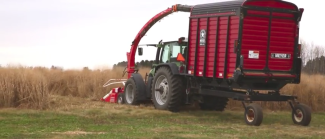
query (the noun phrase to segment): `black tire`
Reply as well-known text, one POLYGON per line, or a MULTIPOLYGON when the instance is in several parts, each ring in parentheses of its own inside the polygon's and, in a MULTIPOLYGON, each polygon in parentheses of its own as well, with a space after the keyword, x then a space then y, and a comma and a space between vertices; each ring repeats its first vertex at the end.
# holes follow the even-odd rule
POLYGON ((304 104, 300 104, 302 103, 295 105, 293 112, 292 110, 292 119, 294 123, 295 124, 304 126, 308 126, 310 124, 311 120, 311 110, 312 112, 311 108, 304 104), (301 115, 296 115, 294 111, 296 111, 301 115))
POLYGON ((119 93, 117 97, 117 103, 120 104, 124 104, 124 99, 123 94, 125 93, 119 93))
POLYGON ((152 100, 155 108, 161 110, 168 110, 172 112, 178 112, 180 109, 182 102, 183 97, 185 94, 185 90, 183 85, 182 84, 182 79, 180 76, 174 75, 172 74, 171 70, 167 67, 162 67, 158 69, 154 77, 152 85, 152 100), (157 82, 158 78, 160 81, 160 77, 164 77, 167 79, 168 89, 169 87, 167 95, 165 95, 166 100, 163 104, 159 101, 159 97, 157 98, 159 92, 157 91, 156 90, 155 86, 157 82), (157 97, 155 94, 157 93, 157 97))
POLYGON ((222 97, 206 96, 202 96, 203 100, 203 102, 201 103, 199 103, 199 105, 201 109, 201 110, 214 111, 224 111, 229 100, 230 99, 222 97))
POLYGON ((260 126, 263 120, 263 114, 262 107, 259 105, 255 103, 252 103, 250 104, 246 107, 244 117, 246 124, 254 126, 260 126))
POLYGON ((151 98, 152 93, 150 92, 152 91, 153 77, 151 73, 148 78, 146 89, 147 95, 148 93, 148 98, 150 98, 151 100, 152 96, 151 98))
POLYGON ((139 101, 138 98, 139 92, 136 85, 134 80, 133 78, 129 78, 125 84, 125 87, 123 95, 123 99, 125 104, 134 105, 139 105, 139 101))

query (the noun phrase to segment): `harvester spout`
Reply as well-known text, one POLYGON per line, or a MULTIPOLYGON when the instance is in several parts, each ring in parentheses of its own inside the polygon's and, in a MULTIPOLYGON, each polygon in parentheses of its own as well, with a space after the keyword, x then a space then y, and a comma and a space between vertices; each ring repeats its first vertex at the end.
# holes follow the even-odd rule
POLYGON ((179 11, 186 12, 190 12, 193 7, 194 6, 186 5, 177 4, 173 6, 173 10, 174 12, 179 11))
POLYGON ((142 28, 138 33, 132 43, 131 47, 130 52, 127 53, 127 57, 128 63, 127 68, 128 78, 130 78, 132 73, 134 73, 135 57, 136 51, 139 43, 142 38, 149 30, 154 24, 163 18, 171 14, 171 13, 180 11, 183 12, 191 12, 191 11, 193 7, 194 6, 186 5, 177 4, 159 13, 150 19, 142 28))

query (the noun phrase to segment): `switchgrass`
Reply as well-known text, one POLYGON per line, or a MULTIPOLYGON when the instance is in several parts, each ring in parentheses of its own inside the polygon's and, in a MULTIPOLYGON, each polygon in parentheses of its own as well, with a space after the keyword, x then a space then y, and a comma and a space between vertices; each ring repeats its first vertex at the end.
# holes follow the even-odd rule
MULTIPOLYGON (((124 68, 118 68, 114 70, 62 70, 42 68, 11 67, 6 68, 0 68, 0 107, 4 108, 5 107, 27 108, 36 109, 48 109, 57 102, 50 99, 51 96, 57 96, 74 97, 85 98, 98 101, 105 95, 107 94, 112 87, 117 87, 122 85, 115 85, 104 88, 103 85, 108 79, 117 79, 121 78, 124 68)), ((311 75, 303 74, 302 76, 301 83, 297 85, 287 85, 282 90, 284 94, 293 95, 297 95, 300 102, 311 106, 314 111, 324 111, 325 97, 325 86, 323 82, 325 80, 325 76, 321 75, 311 75)), ((272 110, 287 110, 291 108, 288 105, 283 102, 260 102, 264 108, 272 110)), ((227 107, 234 110, 238 108, 242 108, 240 102, 234 101, 230 101, 227 107)), ((140 69, 140 73, 144 76, 150 69, 140 69)), ((126 78, 127 74, 123 77, 126 78)))

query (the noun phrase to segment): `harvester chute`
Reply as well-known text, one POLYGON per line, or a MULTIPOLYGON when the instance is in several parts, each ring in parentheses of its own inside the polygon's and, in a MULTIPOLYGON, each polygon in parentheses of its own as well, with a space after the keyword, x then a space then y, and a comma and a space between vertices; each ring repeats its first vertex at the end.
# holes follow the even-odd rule
POLYGON ((135 56, 138 45, 142 38, 153 25, 163 18, 175 12, 181 11, 184 12, 190 12, 193 6, 184 5, 178 4, 177 4, 159 13, 150 19, 142 28, 136 36, 132 43, 131 47, 130 52, 127 52, 127 57, 128 63, 127 68, 128 78, 130 78, 132 73, 134 73, 135 69, 135 56))

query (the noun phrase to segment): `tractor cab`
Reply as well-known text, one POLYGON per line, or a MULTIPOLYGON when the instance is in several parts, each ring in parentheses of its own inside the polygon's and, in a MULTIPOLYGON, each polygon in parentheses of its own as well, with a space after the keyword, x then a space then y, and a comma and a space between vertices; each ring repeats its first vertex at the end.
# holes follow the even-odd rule
POLYGON ((161 43, 160 47, 158 47, 156 54, 156 64, 167 63, 177 63, 175 64, 179 65, 179 62, 185 59, 187 44, 187 41, 183 40, 179 41, 168 41, 161 43))
MULTIPOLYGON (((180 65, 180 61, 185 61, 186 57, 188 42, 184 37, 182 37, 177 40, 169 41, 162 42, 164 41, 160 40, 158 44, 147 44, 144 46, 153 46, 157 48, 156 53, 155 64, 153 65, 154 67, 159 64, 168 63, 174 63, 178 65, 180 65)), ((143 55, 143 49, 144 48, 140 47, 138 49, 138 54, 139 56, 143 55)), ((144 45, 140 45, 138 46, 142 46, 144 45)))
MULTIPOLYGON (((188 40, 184 37, 180 37, 178 40, 168 41, 164 41, 164 43, 161 39, 158 44, 152 44, 138 45, 141 46, 152 46, 157 48, 156 51, 156 56, 154 64, 152 66, 151 70, 145 75, 144 80, 145 84, 147 84, 147 89, 149 92, 153 78, 154 75, 155 77, 156 67, 157 67, 162 65, 174 63, 177 67, 179 71, 182 71, 184 68, 185 63, 184 63, 186 59, 187 53, 188 40)), ((138 55, 142 56, 143 52, 143 48, 142 47, 138 47, 138 55)))

